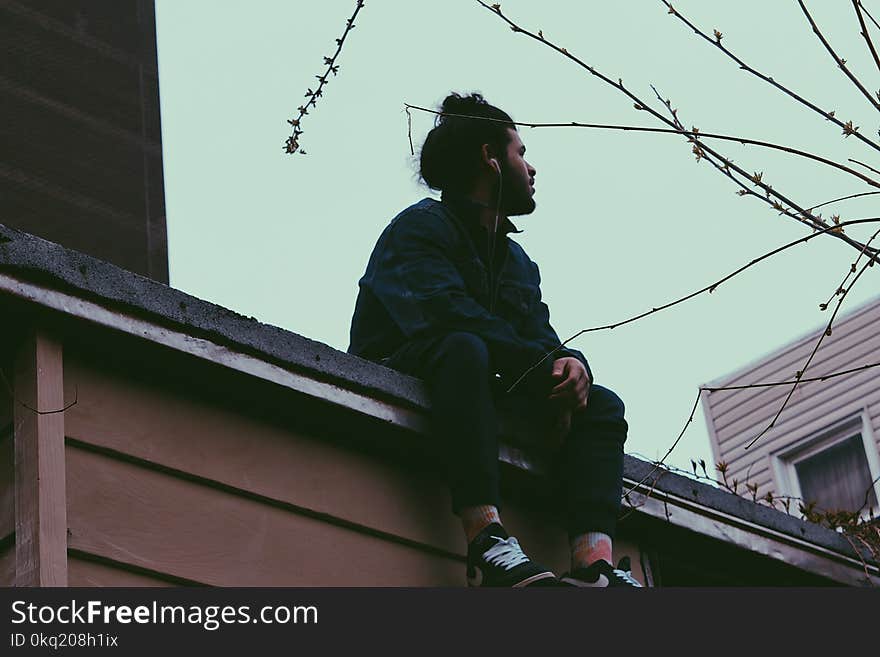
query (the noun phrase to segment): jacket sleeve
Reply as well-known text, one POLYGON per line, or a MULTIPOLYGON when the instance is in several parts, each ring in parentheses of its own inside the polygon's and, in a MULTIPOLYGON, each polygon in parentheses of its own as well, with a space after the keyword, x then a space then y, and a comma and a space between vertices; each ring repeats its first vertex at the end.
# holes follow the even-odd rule
MULTIPOLYGON (((414 339, 455 331, 470 332, 483 338, 487 344, 492 362, 504 375, 517 377, 540 360, 546 352, 539 342, 523 338, 508 321, 491 313, 470 294, 460 273, 449 256, 456 248, 457 237, 454 229, 437 216, 425 211, 414 211, 400 217, 389 229, 384 247, 379 255, 367 284, 405 336, 414 339)), ((550 368, 540 368, 548 374, 550 368)))
MULTIPOLYGON (((535 309, 526 321, 521 331, 525 338, 536 341, 545 349, 545 353, 557 348, 562 342, 550 323, 550 315, 548 305, 541 299, 540 284, 540 273, 536 263, 531 262, 534 282, 537 289, 537 298, 535 304, 535 309)), ((593 375, 586 357, 578 350, 567 347, 563 347, 554 354, 553 360, 564 357, 575 357, 583 363, 590 378, 593 382, 593 375)))

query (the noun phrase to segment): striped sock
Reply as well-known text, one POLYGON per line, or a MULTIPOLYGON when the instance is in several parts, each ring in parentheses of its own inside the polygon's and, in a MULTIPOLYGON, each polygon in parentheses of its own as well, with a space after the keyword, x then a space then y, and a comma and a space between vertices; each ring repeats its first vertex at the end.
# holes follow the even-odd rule
POLYGON ((612 564, 612 541, 609 535, 599 532, 587 532, 571 538, 570 544, 571 552, 571 564, 572 570, 579 568, 587 567, 600 559, 612 564))
POLYGON ((460 510, 460 517, 468 544, 487 526, 493 523, 501 524, 499 513, 496 507, 492 505, 482 505, 478 506, 464 508, 460 510))

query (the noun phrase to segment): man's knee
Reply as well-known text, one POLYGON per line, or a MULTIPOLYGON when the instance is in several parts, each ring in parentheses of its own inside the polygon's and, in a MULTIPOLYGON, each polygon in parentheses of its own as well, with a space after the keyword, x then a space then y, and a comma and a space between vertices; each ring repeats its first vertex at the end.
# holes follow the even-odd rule
POLYGON ((440 350, 444 359, 451 359, 459 363, 484 369, 488 369, 489 353, 485 340, 475 334, 462 331, 456 331, 448 334, 442 341, 440 345, 440 350))
POLYGON ((626 440, 628 426, 624 417, 625 407, 620 397, 610 389, 597 385, 593 385, 590 390, 586 409, 573 415, 573 433, 589 439, 600 437, 618 442, 622 445, 626 440))
POLYGON ((623 401, 614 391, 599 385, 592 385, 588 395, 588 409, 593 406, 593 411, 601 415, 623 419, 625 412, 625 406, 623 401))

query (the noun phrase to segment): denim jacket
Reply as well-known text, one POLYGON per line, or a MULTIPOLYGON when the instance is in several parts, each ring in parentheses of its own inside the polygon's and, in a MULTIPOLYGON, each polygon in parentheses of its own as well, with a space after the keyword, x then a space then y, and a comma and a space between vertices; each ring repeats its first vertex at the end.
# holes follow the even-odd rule
MULTIPOLYGON (((541 299, 539 270, 520 245, 507 237, 507 232, 519 232, 507 219, 496 246, 496 268, 490 277, 486 252, 489 233, 477 223, 475 210, 468 202, 444 197, 443 201, 426 198, 407 208, 395 217, 379 237, 359 284, 359 290, 351 326, 349 352, 380 363, 412 341, 441 336, 453 331, 470 332, 482 338, 489 348, 490 363, 503 379, 511 383, 561 343, 549 321, 549 309, 541 299), (490 300, 490 278, 495 301, 490 300)), ((565 356, 575 356, 590 370, 583 353, 564 347, 546 362, 565 356)))

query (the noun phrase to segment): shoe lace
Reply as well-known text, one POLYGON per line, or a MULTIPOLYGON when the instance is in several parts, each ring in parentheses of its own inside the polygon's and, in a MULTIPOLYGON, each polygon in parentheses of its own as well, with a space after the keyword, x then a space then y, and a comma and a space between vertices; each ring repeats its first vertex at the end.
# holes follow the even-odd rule
POLYGON ((507 571, 521 564, 529 561, 528 556, 524 553, 515 537, 510 537, 506 539, 493 536, 498 542, 483 553, 483 557, 488 563, 502 567, 507 571))
POLYGON ((637 587, 642 587, 642 584, 635 579, 631 574, 631 571, 625 571, 615 568, 612 571, 613 575, 622 580, 628 584, 637 587))

